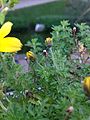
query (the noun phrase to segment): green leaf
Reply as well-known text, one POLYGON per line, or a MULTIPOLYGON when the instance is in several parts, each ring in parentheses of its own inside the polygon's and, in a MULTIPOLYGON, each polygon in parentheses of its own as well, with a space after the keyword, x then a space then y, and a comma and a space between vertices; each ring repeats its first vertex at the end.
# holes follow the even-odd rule
POLYGON ((2 13, 0 13, 0 24, 2 25, 3 24, 5 19, 5 15, 2 13))

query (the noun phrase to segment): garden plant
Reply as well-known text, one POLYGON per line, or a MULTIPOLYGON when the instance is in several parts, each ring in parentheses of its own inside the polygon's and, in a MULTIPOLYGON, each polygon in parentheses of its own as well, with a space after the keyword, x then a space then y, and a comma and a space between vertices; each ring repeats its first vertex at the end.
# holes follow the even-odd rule
POLYGON ((1 25, 0 32, 0 120, 90 120, 90 70, 89 72, 90 64, 89 60, 90 42, 90 27, 84 23, 79 24, 75 24, 73 28, 71 26, 68 20, 62 20, 58 26, 52 26, 52 30, 51 37, 46 38, 43 47, 37 38, 32 39, 27 42, 27 46, 31 48, 26 53, 25 61, 29 64, 28 72, 24 71, 21 65, 16 63, 14 58, 15 54, 23 48, 23 46, 19 39, 15 37, 6 37, 10 32, 13 24, 9 21, 4 22, 6 14, 10 8, 11 9, 18 1, 16 0, 1 0, 1 6, 0 21, 1 25))

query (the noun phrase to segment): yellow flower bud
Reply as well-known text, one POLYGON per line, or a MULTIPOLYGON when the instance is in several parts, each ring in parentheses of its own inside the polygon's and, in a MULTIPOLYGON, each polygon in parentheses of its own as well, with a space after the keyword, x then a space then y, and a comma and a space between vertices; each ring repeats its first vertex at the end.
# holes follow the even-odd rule
POLYGON ((86 95, 89 97, 90 97, 90 76, 89 76, 85 78, 83 83, 83 87, 86 95))
POLYGON ((35 60, 36 58, 35 54, 33 52, 29 51, 26 53, 27 59, 31 60, 35 60))
POLYGON ((46 37, 45 44, 50 47, 52 46, 52 38, 48 37, 47 39, 46 37))

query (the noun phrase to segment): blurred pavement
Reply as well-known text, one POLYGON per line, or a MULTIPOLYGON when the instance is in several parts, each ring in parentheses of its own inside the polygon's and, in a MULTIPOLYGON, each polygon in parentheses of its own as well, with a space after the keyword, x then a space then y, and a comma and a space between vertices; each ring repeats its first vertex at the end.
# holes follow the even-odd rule
POLYGON ((41 4, 50 3, 48 2, 58 1, 56 0, 20 0, 19 4, 15 5, 14 9, 18 9, 26 7, 33 6, 41 4))

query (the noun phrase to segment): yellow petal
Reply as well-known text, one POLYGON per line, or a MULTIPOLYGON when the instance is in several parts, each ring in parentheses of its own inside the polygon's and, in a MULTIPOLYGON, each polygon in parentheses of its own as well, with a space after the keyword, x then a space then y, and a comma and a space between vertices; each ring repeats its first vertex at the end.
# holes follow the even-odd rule
POLYGON ((0 38, 3 38, 9 34, 11 30, 11 28, 13 24, 11 22, 8 22, 4 23, 0 30, 0 38))
POLYGON ((5 37, 7 38, 2 38, 4 39, 0 40, 0 52, 15 52, 21 50, 22 44, 18 38, 12 37, 5 37))

